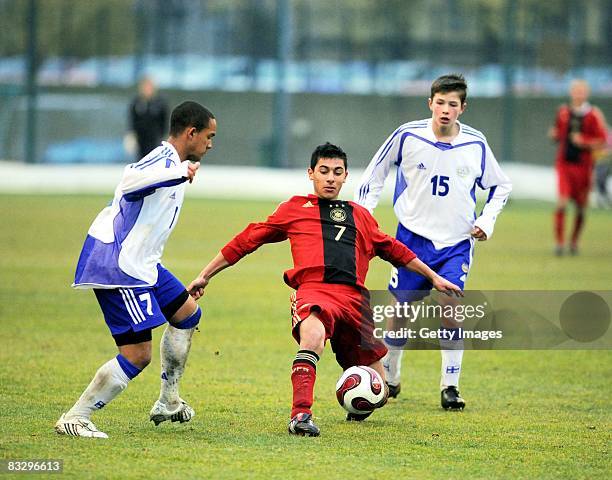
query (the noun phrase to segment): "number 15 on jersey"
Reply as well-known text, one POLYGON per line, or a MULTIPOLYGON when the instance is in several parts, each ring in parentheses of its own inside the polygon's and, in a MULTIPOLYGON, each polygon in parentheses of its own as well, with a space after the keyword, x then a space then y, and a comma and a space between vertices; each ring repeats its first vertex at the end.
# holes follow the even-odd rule
POLYGON ((437 176, 432 177, 430 182, 432 183, 432 195, 436 196, 442 196, 442 197, 447 195, 449 191, 449 183, 448 185, 449 177, 447 176, 441 176, 435 175, 437 176))

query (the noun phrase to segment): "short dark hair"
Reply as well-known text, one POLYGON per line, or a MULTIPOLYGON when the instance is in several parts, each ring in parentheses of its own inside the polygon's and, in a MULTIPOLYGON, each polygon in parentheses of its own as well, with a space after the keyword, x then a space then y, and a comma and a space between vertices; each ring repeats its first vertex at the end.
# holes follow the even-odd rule
POLYGON ((211 112, 205 107, 194 101, 186 101, 175 107, 171 114, 170 129, 170 135, 176 136, 183 132, 187 127, 195 127, 198 132, 209 126, 210 120, 215 118, 212 112, 211 112))
POLYGON ((343 160, 345 169, 347 169, 347 156, 345 152, 339 147, 330 143, 331 142, 325 142, 327 143, 317 146, 312 154, 310 164, 310 168, 314 170, 317 163, 320 158, 338 158, 343 160))
POLYGON ((430 98, 433 99, 436 93, 441 93, 458 92, 461 100, 462 105, 465 101, 467 96, 467 83, 462 74, 448 74, 438 77, 432 84, 430 98))

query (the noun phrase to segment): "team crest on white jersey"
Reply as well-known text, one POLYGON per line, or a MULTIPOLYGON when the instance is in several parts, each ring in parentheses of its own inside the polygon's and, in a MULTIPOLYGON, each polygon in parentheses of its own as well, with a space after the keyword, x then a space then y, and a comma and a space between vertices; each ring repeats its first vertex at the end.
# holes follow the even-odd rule
POLYGON ((469 167, 463 166, 461 166, 457 168, 456 172, 459 177, 466 177, 469 173, 469 167))
POLYGON ((333 208, 330 212, 330 218, 336 222, 343 222, 346 220, 347 216, 346 212, 343 209, 339 208, 333 208))

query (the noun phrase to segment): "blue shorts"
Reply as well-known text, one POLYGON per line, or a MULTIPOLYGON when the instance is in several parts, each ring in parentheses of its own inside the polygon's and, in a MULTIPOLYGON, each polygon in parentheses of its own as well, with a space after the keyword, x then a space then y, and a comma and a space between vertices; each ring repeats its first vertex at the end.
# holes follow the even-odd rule
MULTIPOLYGON (((408 230, 400 223, 397 231, 396 238, 411 249, 418 257, 422 261, 442 277, 463 289, 465 284, 472 260, 474 240, 466 239, 455 245, 437 250, 431 241, 408 230)), ((388 290, 401 302, 409 302, 419 300, 427 296, 433 286, 428 279, 403 267, 398 269, 393 268, 388 290)))
POLYGON ((151 287, 121 288, 115 289, 93 289, 104 316, 105 320, 113 336, 131 331, 138 332, 155 328, 163 324, 173 316, 187 298, 185 287, 173 274, 158 263, 158 279, 156 284, 151 287))

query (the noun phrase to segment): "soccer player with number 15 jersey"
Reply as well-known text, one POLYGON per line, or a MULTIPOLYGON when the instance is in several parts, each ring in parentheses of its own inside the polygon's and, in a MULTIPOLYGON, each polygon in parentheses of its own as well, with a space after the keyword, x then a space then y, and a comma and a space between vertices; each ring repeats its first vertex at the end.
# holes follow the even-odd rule
MULTIPOLYGON (((445 75, 433 81, 429 102, 432 118, 405 123, 395 130, 377 151, 366 170, 355 194, 355 201, 373 212, 377 204, 386 178, 393 164, 397 167, 393 206, 399 222, 396 238, 406 245, 439 275, 463 288, 472 264, 474 240, 484 241, 491 237, 495 222, 511 191, 511 182, 501 169, 482 133, 458 121, 458 117, 466 110, 467 85, 462 75, 445 75), (475 187, 489 190, 488 200, 479 216, 475 213, 476 202, 475 187)), ((458 386, 463 354, 462 340, 440 340, 442 358, 441 385, 441 404, 444 409, 464 409, 465 403, 458 392, 458 386)), ((389 289, 400 302, 419 301, 433 286, 425 279, 401 267, 393 269, 389 289)), ((385 341, 391 348, 383 360, 391 397, 398 396, 400 388, 400 368, 402 351, 405 341, 390 338, 385 341)), ((452 319, 442 319, 442 326, 449 329, 458 327, 452 319)), ((456 300, 442 298, 444 302, 452 303, 456 300)))

